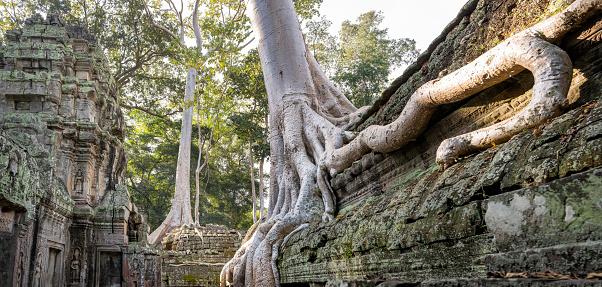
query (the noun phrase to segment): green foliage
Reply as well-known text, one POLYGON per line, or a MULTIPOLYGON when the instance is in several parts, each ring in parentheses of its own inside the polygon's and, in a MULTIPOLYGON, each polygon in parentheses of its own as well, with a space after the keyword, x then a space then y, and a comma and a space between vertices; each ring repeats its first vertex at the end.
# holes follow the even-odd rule
POLYGON ((355 23, 348 21, 342 22, 342 27, 337 38, 329 35, 327 31, 332 23, 324 18, 309 22, 306 26, 308 32, 306 36, 308 44, 319 62, 331 77, 337 87, 357 106, 369 105, 388 84, 388 77, 391 70, 404 64, 408 64, 414 61, 420 53, 415 46, 415 41, 407 38, 399 39, 389 39, 387 29, 378 29, 384 18, 381 12, 372 11, 360 15, 355 23))
POLYGON ((295 7, 296 12, 300 22, 310 19, 315 16, 319 15, 319 11, 318 10, 323 0, 293 0, 293 3, 295 7))
POLYGON ((18 28, 22 27, 24 20, 32 14, 33 14, 34 8, 30 3, 30 2, 18 0, 4 0, 0 2, 0 44, 5 44, 5 35, 8 30, 18 29, 18 28))
POLYGON ((129 126, 125 144, 129 160, 125 176, 127 185, 133 197, 135 202, 144 206, 149 214, 149 221, 152 228, 156 228, 163 220, 169 209, 175 183, 175 174, 179 143, 169 140, 177 137, 179 128, 176 123, 170 123, 156 119, 137 126, 129 126))
MULTIPOLYGON (((176 166, 178 154, 179 142, 173 140, 179 138, 180 123, 163 121, 155 118, 129 127, 126 139, 126 147, 129 159, 126 175, 126 183, 135 201, 144 206, 149 214, 149 220, 152 228, 158 227, 168 213, 174 191, 176 166)), ((231 133, 225 133, 220 139, 215 141, 210 162, 201 179, 201 185, 207 196, 200 201, 200 224, 213 223, 240 229, 246 229, 252 224, 250 216, 251 208, 248 194, 250 189, 250 180, 247 173, 248 167, 248 159, 245 152, 246 144, 231 133)), ((191 163, 192 167, 196 163, 198 154, 198 146, 193 144, 191 163)), ((190 172, 191 184, 191 190, 194 194, 194 168, 190 172)), ((204 125, 201 132, 208 133, 210 128, 204 125)), ((195 129, 193 129, 193 137, 198 136, 195 129)))
POLYGON ((269 143, 263 141, 268 137, 269 132, 264 120, 268 114, 267 91, 266 91, 258 52, 254 49, 249 52, 238 64, 233 67, 230 75, 232 91, 232 95, 237 102, 240 103, 240 110, 228 117, 228 122, 234 129, 234 131, 238 137, 248 142, 253 142, 253 152, 256 159, 260 160, 269 156, 269 143))
POLYGON ((337 37, 331 35, 328 31, 332 25, 332 22, 328 20, 324 15, 320 18, 306 23, 306 36, 305 34, 306 44, 324 71, 333 71, 335 67, 333 66, 336 62, 338 47, 337 37))
POLYGON ((341 43, 339 50, 340 61, 336 64, 334 80, 342 91, 358 106, 367 105, 384 89, 388 81, 387 77, 391 68, 404 64, 409 64, 417 58, 418 52, 415 47, 415 41, 408 39, 388 39, 387 29, 378 29, 384 18, 381 12, 370 11, 359 16, 355 24, 348 21, 343 22, 339 35, 341 43))

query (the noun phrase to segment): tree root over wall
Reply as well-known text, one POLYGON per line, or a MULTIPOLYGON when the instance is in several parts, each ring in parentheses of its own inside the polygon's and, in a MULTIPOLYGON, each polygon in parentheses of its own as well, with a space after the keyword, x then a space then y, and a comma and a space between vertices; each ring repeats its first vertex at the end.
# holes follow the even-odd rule
POLYGON ((535 76, 532 100, 526 108, 509 119, 486 128, 443 141, 437 152, 437 163, 445 168, 451 165, 461 156, 504 142, 525 129, 535 127, 560 114, 569 102, 566 98, 572 75, 572 64, 566 52, 556 46, 564 35, 602 9, 602 0, 578 0, 561 12, 509 38, 464 67, 442 78, 428 82, 415 91, 397 120, 385 126, 371 126, 356 135, 345 130, 355 123, 366 109, 357 109, 329 82, 311 54, 306 49, 291 1, 273 0, 251 0, 248 9, 259 43, 259 49, 270 104, 271 162, 270 204, 267 218, 262 222, 249 240, 245 242, 222 271, 222 287, 231 282, 236 286, 278 286, 278 272, 275 260, 280 246, 287 235, 320 218, 327 221, 334 217, 336 202, 329 183, 329 178, 342 171, 369 151, 390 152, 399 149, 422 133, 438 105, 459 101, 509 78, 528 68, 535 76))

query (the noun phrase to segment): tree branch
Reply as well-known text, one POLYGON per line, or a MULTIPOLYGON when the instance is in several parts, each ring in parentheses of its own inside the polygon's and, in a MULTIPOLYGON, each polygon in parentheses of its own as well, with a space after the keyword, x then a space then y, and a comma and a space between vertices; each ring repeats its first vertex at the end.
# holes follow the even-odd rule
POLYGON ((138 106, 139 105, 129 105, 124 103, 120 103, 120 107, 130 110, 138 110, 146 113, 150 115, 161 119, 167 122, 172 122, 168 117, 180 111, 178 111, 162 115, 154 112, 146 108, 138 106))
POLYGON ((197 46, 199 53, 202 53, 202 37, 200 31, 200 29, 198 23, 198 9, 200 1, 201 0, 196 0, 194 5, 193 20, 193 28, 195 36, 197 46))
POLYGON ((255 37, 252 37, 248 42, 239 47, 239 49, 243 49, 250 44, 255 40, 255 37))
POLYGON ((237 10, 233 18, 235 18, 231 21, 236 22, 238 22, 242 20, 243 18, 245 10, 246 12, 246 5, 245 7, 243 4, 243 0, 240 0, 239 3, 237 10), (244 6, 245 8, 245 9, 240 9, 244 6), (240 12, 240 16, 239 14, 240 12))
MULTIPOLYGON (((116 76, 115 77, 116 82, 119 83, 125 82, 124 77, 128 74, 136 70, 141 66, 139 62, 135 62, 137 63, 132 67, 123 72, 116 76)), ((127 81, 127 78, 126 79, 127 81)))
POLYGON ((165 32, 174 39, 178 40, 179 38, 171 31, 165 27, 156 23, 145 0, 141 0, 144 5, 145 10, 148 16, 152 26, 161 30, 165 32))

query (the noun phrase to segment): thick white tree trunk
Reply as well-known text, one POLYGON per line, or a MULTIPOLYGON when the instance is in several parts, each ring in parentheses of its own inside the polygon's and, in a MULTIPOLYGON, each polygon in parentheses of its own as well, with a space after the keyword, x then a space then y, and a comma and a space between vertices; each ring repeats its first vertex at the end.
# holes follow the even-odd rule
POLYGON ((186 84, 184 106, 191 106, 183 111, 179 150, 176 173, 176 179, 174 195, 170 211, 163 223, 148 237, 148 242, 152 244, 159 244, 163 238, 167 233, 179 228, 183 224, 193 223, 191 212, 190 197, 190 163, 191 143, 193 99, 196 85, 196 69, 191 67, 188 71, 186 84))
MULTIPOLYGON (((260 221, 264 216, 264 166, 265 158, 262 154, 261 162, 260 160, 259 167, 259 177, 260 181, 259 186, 259 194, 260 202, 259 206, 260 210, 259 215, 260 221)), ((268 126, 268 117, 269 116, 265 115, 264 122, 265 127, 267 128, 268 126)), ((267 140, 264 136, 263 143, 263 144, 267 144, 267 140)))
POLYGON ((270 201, 267 220, 260 224, 252 238, 244 244, 222 272, 223 280, 234 281, 236 286, 273 286, 277 284, 276 267, 273 263, 279 244, 285 236, 302 224, 319 219, 324 210, 324 202, 329 206, 325 209, 333 213, 333 198, 328 188, 317 193, 317 161, 327 147, 333 148, 342 146, 344 137, 347 136, 340 127, 351 124, 359 118, 358 110, 329 82, 311 54, 307 52, 297 18, 291 1, 262 1, 258 0, 249 2, 248 9, 259 44, 259 50, 268 96, 270 115, 271 172, 270 181, 270 201))
POLYGON ((250 174, 251 180, 252 202, 252 211, 253 223, 257 222, 256 203, 257 202, 256 197, 255 183, 254 168, 254 164, 253 143, 253 139, 250 130, 248 130, 249 142, 249 154, 250 174))
POLYGON ((304 227, 304 223, 334 217, 335 199, 329 184, 329 177, 345 169, 368 151, 390 152, 400 148, 420 134, 438 105, 458 101, 505 80, 526 68, 534 73, 535 81, 531 103, 520 113, 505 121, 484 129, 443 141, 437 155, 437 162, 445 167, 451 164, 460 156, 505 141, 523 129, 533 127, 559 114, 567 102, 566 97, 572 73, 571 63, 567 54, 555 45, 563 35, 600 10, 602 0, 577 0, 562 12, 506 40, 468 65, 445 77, 426 83, 413 94, 397 120, 387 126, 372 126, 355 136, 345 130, 357 120, 363 109, 356 110, 346 98, 330 84, 312 55, 307 51, 291 0, 249 0, 248 10, 259 45, 259 51, 269 100, 271 157, 270 180, 270 201, 267 219, 261 223, 249 241, 245 242, 222 271, 222 286, 231 281, 236 286, 278 286, 278 272, 275 261, 279 247, 287 234, 304 227))

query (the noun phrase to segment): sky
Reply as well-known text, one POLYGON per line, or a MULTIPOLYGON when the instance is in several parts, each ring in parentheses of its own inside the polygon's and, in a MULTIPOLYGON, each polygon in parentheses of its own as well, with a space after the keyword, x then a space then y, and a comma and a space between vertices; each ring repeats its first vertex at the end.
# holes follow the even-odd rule
MULTIPOLYGON (((354 22, 360 14, 373 10, 382 11, 385 19, 379 28, 388 28, 390 38, 409 38, 414 39, 417 43, 417 47, 421 52, 425 51, 429 44, 442 32, 446 25, 454 19, 460 10, 468 0, 323 0, 320 10, 321 15, 324 15, 329 20, 333 22, 330 33, 336 35, 340 29, 342 21, 349 20, 354 22)), ((395 70, 389 78, 394 78, 398 76, 403 72, 403 68, 395 70)))

